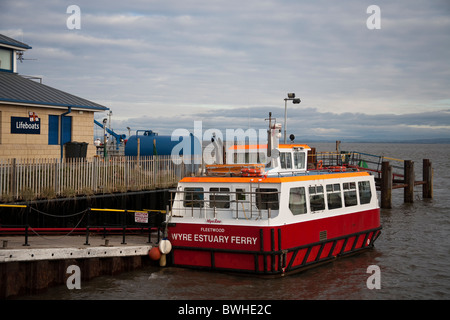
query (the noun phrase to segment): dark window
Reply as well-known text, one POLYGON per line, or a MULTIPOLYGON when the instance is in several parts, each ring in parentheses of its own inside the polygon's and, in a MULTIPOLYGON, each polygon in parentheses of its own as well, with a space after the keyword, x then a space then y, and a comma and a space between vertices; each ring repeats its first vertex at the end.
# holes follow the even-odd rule
POLYGON ((327 198, 328 209, 335 209, 340 208, 342 207, 342 203, 341 192, 340 184, 330 184, 326 186, 327 198))
POLYGON ((349 183, 345 183, 343 184, 344 194, 344 199, 345 205, 346 207, 350 206, 354 206, 357 205, 356 185, 355 182, 351 182, 349 183))
POLYGON ((236 189, 236 199, 240 201, 245 201, 246 199, 245 190, 243 189, 236 189))
POLYGON ((203 201, 204 197, 203 188, 193 188, 189 187, 184 189, 185 193, 184 203, 184 207, 201 207, 205 206, 203 201))
POLYGON ((290 189, 289 203, 289 207, 293 215, 296 215, 303 214, 307 213, 306 199, 305 188, 303 187, 296 187, 290 189))
POLYGON ((310 201, 311 212, 317 211, 321 211, 325 209, 324 195, 323 192, 323 186, 311 186, 309 187, 310 201))
POLYGON ((279 209, 278 190, 276 189, 272 189, 266 188, 268 189, 257 188, 256 191, 256 205, 258 209, 266 209, 277 210, 279 209))
POLYGON ((305 152, 295 152, 294 155, 294 168, 297 169, 304 169, 305 167, 305 152))
POLYGON ((230 201, 229 188, 210 188, 210 192, 209 196, 210 200, 210 207, 223 208, 230 208, 230 201))
POLYGON ((360 203, 361 204, 365 204, 370 203, 371 199, 371 193, 370 182, 368 181, 362 181, 358 183, 360 203))
POLYGON ((292 169, 292 160, 291 153, 283 152, 284 153, 280 153, 280 159, 281 169, 292 169))
POLYGON ((13 71, 13 51, 10 49, 0 48, 0 69, 4 71, 13 71))

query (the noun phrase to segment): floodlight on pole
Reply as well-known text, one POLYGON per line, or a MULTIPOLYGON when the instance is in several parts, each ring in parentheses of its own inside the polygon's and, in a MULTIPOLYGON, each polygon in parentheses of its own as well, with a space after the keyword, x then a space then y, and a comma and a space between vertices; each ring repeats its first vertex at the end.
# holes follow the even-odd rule
POLYGON ((288 93, 287 96, 289 97, 284 99, 285 103, 285 110, 284 129, 284 144, 286 144, 287 125, 287 101, 290 100, 295 104, 299 104, 301 102, 300 98, 295 98, 295 93, 288 93))

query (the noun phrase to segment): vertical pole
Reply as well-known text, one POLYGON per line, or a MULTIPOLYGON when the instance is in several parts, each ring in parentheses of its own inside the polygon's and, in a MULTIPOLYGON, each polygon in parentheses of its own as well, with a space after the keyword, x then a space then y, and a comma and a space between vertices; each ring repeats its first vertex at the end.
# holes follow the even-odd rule
POLYGON ((287 100, 285 97, 284 101, 285 99, 285 109, 284 126, 284 144, 286 144, 287 139, 286 141, 287 125, 287 100))
POLYGON ((423 184, 423 198, 433 198, 433 178, 432 165, 430 160, 428 159, 423 159, 423 180, 426 184, 423 184))
POLYGON ((86 220, 87 218, 86 225, 86 240, 84 244, 85 245, 90 245, 89 242, 89 221, 90 223, 89 219, 91 211, 91 210, 89 207, 86 214, 86 220))
POLYGON ((10 193, 13 197, 13 199, 17 199, 18 194, 17 193, 17 186, 18 180, 17 182, 18 177, 17 172, 16 158, 13 158, 11 163, 10 182, 10 193))
POLYGON ((414 172, 414 162, 410 160, 405 160, 404 165, 404 174, 405 184, 407 185, 404 189, 404 202, 407 203, 413 203, 414 201, 414 185, 415 181, 414 172))
POLYGON ((126 218, 127 210, 124 210, 122 213, 122 219, 123 235, 122 234, 123 238, 121 245, 122 244, 127 244, 125 240, 126 236, 126 218))
POLYGON ((392 208, 392 166, 390 166, 389 162, 385 161, 382 164, 382 172, 381 193, 381 208, 389 209, 392 208))
POLYGON ((31 206, 29 205, 27 205, 25 217, 25 244, 24 242, 23 246, 29 246, 28 239, 29 220, 29 215, 31 212, 31 206))

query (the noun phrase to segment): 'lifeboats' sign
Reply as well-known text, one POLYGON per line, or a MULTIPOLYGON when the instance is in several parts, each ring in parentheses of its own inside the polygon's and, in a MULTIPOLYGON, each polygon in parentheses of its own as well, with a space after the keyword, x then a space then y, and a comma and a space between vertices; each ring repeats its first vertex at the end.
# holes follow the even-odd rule
POLYGON ((14 134, 40 134, 40 119, 34 112, 30 112, 28 117, 11 117, 11 133, 14 134))

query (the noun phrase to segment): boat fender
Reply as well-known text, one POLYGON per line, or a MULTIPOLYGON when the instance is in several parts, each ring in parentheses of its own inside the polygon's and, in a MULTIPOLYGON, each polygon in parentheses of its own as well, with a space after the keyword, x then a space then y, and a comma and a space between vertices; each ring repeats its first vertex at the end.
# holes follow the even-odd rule
POLYGON ((150 259, 154 260, 155 261, 159 260, 161 257, 161 253, 159 248, 157 247, 152 247, 149 251, 148 256, 149 254, 150 259))
POLYGON ((164 254, 161 255, 160 263, 160 267, 165 267, 166 265, 166 255, 164 254))
POLYGON ((172 247, 171 242, 166 238, 162 239, 159 244, 159 249, 162 254, 167 254, 171 251, 172 247))

